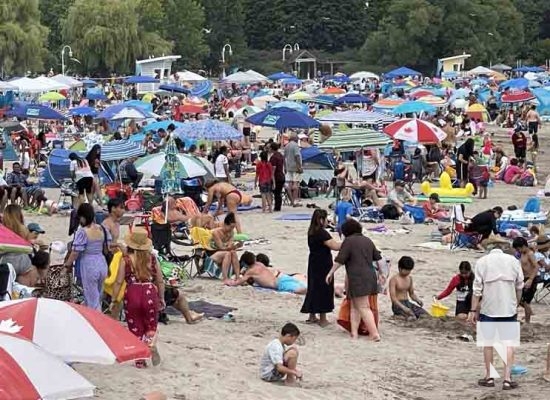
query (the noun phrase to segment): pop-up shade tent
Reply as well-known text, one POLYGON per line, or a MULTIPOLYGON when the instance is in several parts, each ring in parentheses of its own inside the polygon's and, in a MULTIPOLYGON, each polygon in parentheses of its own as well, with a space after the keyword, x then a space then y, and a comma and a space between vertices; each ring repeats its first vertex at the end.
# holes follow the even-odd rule
POLYGON ((388 72, 383 75, 387 78, 407 77, 408 76, 419 76, 423 75, 419 72, 411 69, 405 66, 398 68, 388 72))
POLYGON ((318 180, 325 180, 329 181, 333 178, 334 174, 335 161, 333 155, 321 150, 315 146, 304 148, 301 149, 301 154, 303 165, 303 180, 307 182, 311 179, 318 180))
MULTIPOLYGON (((69 154, 73 153, 73 151, 65 149, 53 149, 49 156, 46 167, 39 177, 39 186, 46 188, 54 188, 59 187, 64 179, 71 179, 69 154)), ((102 163, 102 167, 99 172, 101 183, 109 183, 113 182, 114 175, 104 163, 102 163)), ((85 157, 87 153, 83 152, 76 152, 80 157, 85 157)))
POLYGON ((539 104, 537 108, 538 113, 542 116, 550 116, 550 91, 542 88, 532 89, 532 93, 536 96, 536 98, 539 104))

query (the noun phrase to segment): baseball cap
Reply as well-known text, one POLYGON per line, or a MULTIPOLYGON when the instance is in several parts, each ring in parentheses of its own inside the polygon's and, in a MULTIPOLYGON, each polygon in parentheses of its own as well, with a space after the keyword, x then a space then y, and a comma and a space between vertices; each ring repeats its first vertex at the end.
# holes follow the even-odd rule
POLYGON ((396 180, 394 184, 394 186, 399 187, 405 187, 405 182, 401 180, 396 180))
POLYGON ((440 201, 440 199, 438 194, 437 193, 434 193, 430 194, 429 198, 432 200, 436 201, 438 204, 440 201))
POLYGON ((308 135, 304 134, 305 133, 301 133, 299 134, 298 135, 298 139, 302 140, 303 139, 308 139, 308 135))
POLYGON ((27 225, 28 230, 31 232, 35 232, 40 234, 44 234, 45 232, 45 230, 37 223, 31 223, 27 225))

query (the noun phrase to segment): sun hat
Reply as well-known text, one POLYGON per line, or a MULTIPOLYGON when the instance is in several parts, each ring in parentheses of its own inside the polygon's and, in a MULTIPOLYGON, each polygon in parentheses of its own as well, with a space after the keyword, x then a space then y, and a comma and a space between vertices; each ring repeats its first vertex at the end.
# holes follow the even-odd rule
POLYGON ((147 231, 143 228, 135 228, 129 233, 125 237, 125 244, 130 248, 135 250, 150 251, 152 248, 152 241, 148 238, 147 231))

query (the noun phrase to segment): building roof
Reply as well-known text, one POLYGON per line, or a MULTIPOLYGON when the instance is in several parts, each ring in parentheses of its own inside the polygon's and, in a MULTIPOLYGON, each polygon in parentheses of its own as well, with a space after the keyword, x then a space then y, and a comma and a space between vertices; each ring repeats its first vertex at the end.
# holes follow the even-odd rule
POLYGON ((181 56, 179 55, 172 55, 168 56, 165 56, 140 60, 136 60, 136 64, 143 64, 156 62, 163 61, 174 61, 181 58, 181 56))
POLYGON ((441 58, 440 61, 446 61, 455 60, 466 59, 472 56, 469 54, 463 53, 465 54, 459 55, 443 58, 441 58))

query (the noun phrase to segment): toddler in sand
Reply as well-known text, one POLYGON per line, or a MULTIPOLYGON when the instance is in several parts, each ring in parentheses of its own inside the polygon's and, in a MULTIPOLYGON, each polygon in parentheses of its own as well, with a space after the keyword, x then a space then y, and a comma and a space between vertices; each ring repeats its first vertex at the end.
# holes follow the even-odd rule
POLYGON ((395 316, 402 316, 408 319, 417 319, 428 314, 422 307, 423 303, 414 292, 413 278, 410 275, 414 267, 414 260, 408 256, 402 256, 398 263, 398 274, 392 276, 389 282, 390 297, 392 304, 392 310, 395 316), (416 303, 411 302, 409 298, 414 302, 416 303))
POLYGON ((277 382, 284 381, 286 385, 294 385, 297 379, 302 379, 302 373, 297 369, 298 353, 297 348, 293 346, 300 334, 298 327, 291 323, 287 323, 282 329, 279 337, 273 340, 267 345, 261 359, 260 368, 260 376, 262 380, 269 382, 277 382))

